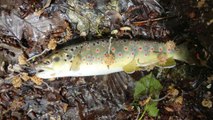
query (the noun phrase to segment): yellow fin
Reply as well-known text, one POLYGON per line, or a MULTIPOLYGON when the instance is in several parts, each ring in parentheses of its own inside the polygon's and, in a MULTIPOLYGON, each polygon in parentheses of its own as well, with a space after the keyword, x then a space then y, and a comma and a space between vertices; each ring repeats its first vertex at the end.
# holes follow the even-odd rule
POLYGON ((138 70, 140 70, 140 67, 137 66, 137 62, 134 58, 132 61, 123 67, 124 72, 131 74, 132 73, 138 70))
POLYGON ((163 64, 159 62, 159 64, 158 62, 156 66, 166 68, 170 68, 175 66, 176 64, 175 60, 173 58, 169 58, 165 60, 167 61, 164 63, 163 64))
POLYGON ((80 69, 81 59, 81 57, 79 53, 77 56, 76 55, 71 64, 71 66, 70 70, 74 71, 78 71, 80 69))

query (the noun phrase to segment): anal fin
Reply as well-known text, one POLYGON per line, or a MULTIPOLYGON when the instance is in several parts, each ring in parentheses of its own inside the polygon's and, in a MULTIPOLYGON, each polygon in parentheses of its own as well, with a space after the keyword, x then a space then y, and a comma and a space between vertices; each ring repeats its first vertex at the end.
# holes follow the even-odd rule
POLYGON ((141 69, 138 65, 137 67, 137 62, 134 58, 132 61, 123 67, 124 72, 128 73, 129 74, 134 73, 136 71, 141 69))

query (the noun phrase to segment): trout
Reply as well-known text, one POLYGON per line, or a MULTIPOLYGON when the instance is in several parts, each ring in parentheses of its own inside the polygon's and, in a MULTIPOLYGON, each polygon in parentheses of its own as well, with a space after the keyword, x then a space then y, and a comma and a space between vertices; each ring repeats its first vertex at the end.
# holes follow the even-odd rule
POLYGON ((155 66, 165 68, 173 68, 176 64, 175 60, 178 60, 190 63, 193 61, 190 56, 190 52, 187 49, 186 45, 176 46, 173 41, 169 41, 165 43, 161 43, 152 41, 136 40, 126 40, 114 39, 112 40, 103 40, 89 41, 78 44, 73 44, 58 50, 56 50, 49 55, 44 58, 43 61, 35 65, 36 71, 37 71, 36 75, 41 78, 45 79, 58 77, 79 76, 86 76, 103 75, 123 71, 127 73, 132 73, 138 70, 146 70, 155 67, 155 66))

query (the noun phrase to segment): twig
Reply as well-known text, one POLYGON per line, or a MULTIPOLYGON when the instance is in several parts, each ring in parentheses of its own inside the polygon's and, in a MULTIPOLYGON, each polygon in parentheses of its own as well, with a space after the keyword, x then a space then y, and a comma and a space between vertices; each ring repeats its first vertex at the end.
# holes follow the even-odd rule
POLYGON ((110 52, 112 41, 113 37, 110 37, 109 42, 108 50, 108 54, 110 54, 110 52))
POLYGON ((162 100, 166 98, 166 96, 167 98, 169 94, 166 94, 166 95, 160 98, 156 99, 151 99, 152 101, 157 102, 162 100))
POLYGON ((35 55, 32 57, 28 59, 27 58, 27 62, 29 62, 31 60, 44 54, 44 53, 49 51, 49 49, 47 49, 43 50, 40 54, 35 55))
POLYGON ((133 24, 137 26, 138 25, 152 22, 157 21, 158 21, 170 18, 174 17, 175 16, 170 16, 168 17, 160 17, 158 18, 145 20, 141 21, 133 22, 133 24))

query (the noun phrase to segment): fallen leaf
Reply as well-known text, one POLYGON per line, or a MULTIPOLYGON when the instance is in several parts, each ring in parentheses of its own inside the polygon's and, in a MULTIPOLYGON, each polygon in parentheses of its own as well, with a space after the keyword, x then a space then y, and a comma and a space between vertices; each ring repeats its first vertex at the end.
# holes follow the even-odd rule
POLYGON ((174 112, 174 110, 172 108, 168 107, 164 107, 165 110, 169 112, 174 112))
POLYGON ((54 50, 56 48, 57 44, 56 40, 55 39, 51 39, 48 44, 48 48, 52 50, 54 50))
POLYGON ((35 84, 40 85, 44 82, 43 81, 42 79, 35 76, 31 77, 31 82, 32 80, 35 84))
POLYGON ((66 112, 68 107, 68 104, 64 103, 63 106, 63 111, 66 112))
POLYGON ((200 8, 202 8, 205 4, 205 0, 201 0, 199 1, 198 2, 197 7, 200 8))
POLYGON ((180 96, 175 99, 175 103, 178 104, 182 105, 183 103, 183 98, 184 97, 180 96))
POLYGON ((140 101, 139 102, 140 106, 143 106, 150 102, 151 98, 152 97, 148 97, 147 99, 140 101))
POLYGON ((28 73, 24 73, 26 72, 22 73, 20 77, 21 77, 22 80, 26 81, 30 79, 30 76, 29 78, 28 73))
POLYGON ((169 86, 167 93, 172 97, 176 97, 179 93, 179 91, 175 88, 173 87, 175 86, 169 86))
POLYGON ((27 64, 27 59, 26 56, 25 58, 23 54, 18 57, 18 61, 20 65, 24 65, 27 64))
POLYGON ((22 107, 23 104, 24 106, 23 100, 22 102, 22 98, 17 98, 15 99, 14 99, 10 105, 10 109, 13 110, 13 111, 18 109, 22 107))
POLYGON ((134 106, 130 105, 126 105, 125 108, 125 110, 130 111, 134 111, 134 106))
POLYGON ((212 101, 209 99, 203 99, 202 104, 203 107, 212 108, 212 101))
POLYGON ((64 37, 65 41, 69 41, 67 40, 71 39, 72 35, 73 35, 72 32, 71 27, 70 29, 69 23, 65 21, 65 26, 67 26, 66 29, 66 36, 64 37))
POLYGON ((182 109, 183 105, 183 98, 184 97, 180 96, 178 97, 177 97, 172 105, 173 106, 173 110, 178 111, 180 111, 182 109))
POLYGON ((20 77, 18 76, 14 76, 12 82, 13 86, 16 88, 21 86, 22 85, 22 81, 20 77))

